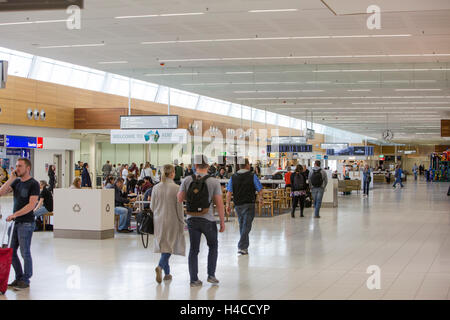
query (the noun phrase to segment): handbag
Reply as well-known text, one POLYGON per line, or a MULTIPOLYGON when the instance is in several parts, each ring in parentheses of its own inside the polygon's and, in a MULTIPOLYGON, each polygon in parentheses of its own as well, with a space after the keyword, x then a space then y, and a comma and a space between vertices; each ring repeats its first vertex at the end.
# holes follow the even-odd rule
POLYGON ((154 234, 153 212, 149 211, 144 211, 143 214, 141 222, 139 227, 139 231, 141 234, 141 238, 144 248, 148 247, 149 236, 150 234, 154 234))

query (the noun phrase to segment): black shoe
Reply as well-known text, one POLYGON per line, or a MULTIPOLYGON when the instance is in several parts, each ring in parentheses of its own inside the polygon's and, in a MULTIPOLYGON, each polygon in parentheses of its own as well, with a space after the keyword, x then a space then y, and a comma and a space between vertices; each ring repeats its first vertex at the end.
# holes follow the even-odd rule
POLYGON ((295 214, 292 213, 291 216, 293 218, 295 218, 295 214))
POLYGON ((25 289, 29 288, 30 285, 27 283, 23 281, 20 280, 18 281, 16 286, 14 286, 14 289, 25 289))
POLYGON ((304 217, 303 213, 302 215, 301 213, 300 217, 304 217))
POLYGON ((122 230, 118 230, 119 233, 129 233, 134 231, 128 229, 124 229, 122 230))
POLYGON ((14 280, 12 283, 8 284, 8 287, 16 287, 18 284, 18 280, 14 280))
POLYGON ((318 216, 315 216, 316 219, 317 217, 317 219, 322 217, 318 216))

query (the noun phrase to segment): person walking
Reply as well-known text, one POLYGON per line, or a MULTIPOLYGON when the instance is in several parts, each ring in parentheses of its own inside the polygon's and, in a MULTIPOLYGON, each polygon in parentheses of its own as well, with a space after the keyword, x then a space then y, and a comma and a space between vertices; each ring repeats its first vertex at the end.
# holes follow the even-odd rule
POLYGON ((48 172, 49 180, 49 190, 52 194, 55 187, 56 183, 55 166, 50 164, 48 172))
POLYGON ((88 163, 84 163, 83 165, 82 178, 82 183, 81 187, 83 187, 92 188, 92 184, 90 175, 89 170, 88 172, 89 167, 88 163))
POLYGON ((146 163, 143 170, 141 171, 140 178, 142 180, 146 177, 150 177, 153 183, 155 184, 159 182, 159 179, 153 174, 153 170, 152 170, 150 162, 146 162, 146 163))
POLYGON ((217 226, 213 211, 213 205, 215 204, 219 213, 220 223, 220 232, 225 232, 224 211, 221 186, 218 180, 210 177, 207 173, 208 169, 208 160, 206 156, 202 155, 195 155, 194 160, 196 171, 195 175, 186 177, 181 185, 178 195, 178 200, 180 203, 186 200, 187 214, 187 222, 190 240, 190 247, 188 260, 190 277, 190 283, 191 287, 201 286, 202 284, 198 277, 198 256, 200 247, 201 235, 205 235, 209 249, 208 258, 208 276, 207 281, 217 285, 219 281, 215 276, 218 254, 218 239, 217 226))
POLYGON ((314 204, 314 218, 320 218, 320 210, 323 196, 328 180, 327 175, 325 171, 320 168, 321 164, 320 160, 316 160, 314 166, 310 172, 308 179, 310 183, 311 187, 311 193, 313 198, 314 204))
POLYGON ((262 185, 255 173, 250 171, 250 166, 248 158, 242 160, 243 164, 238 164, 239 169, 235 174, 231 176, 226 188, 227 192, 226 201, 226 210, 229 215, 231 211, 231 197, 233 196, 234 205, 238 217, 240 233, 240 239, 238 243, 238 254, 244 255, 248 255, 249 239, 249 235, 255 215, 255 207, 256 193, 257 191, 260 204, 262 204, 262 185))
POLYGON ((371 180, 371 171, 368 164, 366 164, 363 171, 363 197, 368 197, 369 193, 370 186, 371 180))
POLYGON ((184 172, 182 167, 178 165, 178 160, 174 160, 175 169, 175 173, 174 182, 179 185, 181 184, 181 179, 183 175, 184 172))
POLYGON ((186 176, 184 177, 190 176, 194 174, 193 168, 192 170, 192 165, 190 164, 188 164, 187 168, 186 168, 184 176, 186 176))
POLYGON ((113 167, 111 165, 109 160, 103 165, 102 169, 103 177, 103 179, 106 179, 111 173, 113 169, 113 167))
POLYGON ((129 172, 128 169, 129 168, 128 164, 125 164, 123 167, 123 168, 121 172, 121 176, 125 183, 126 183, 129 172))
POLYGON ((400 166, 401 165, 397 165, 396 167, 395 174, 395 179, 396 177, 394 184, 393 183, 393 188, 395 188, 398 182, 400 185, 402 189, 405 186, 402 183, 402 176, 403 172, 400 166))
POLYGON ((292 191, 291 190, 292 204, 292 210, 291 214, 292 218, 295 218, 295 211, 298 203, 300 205, 300 217, 304 217, 303 213, 305 205, 305 200, 307 192, 308 185, 307 184, 307 179, 304 173, 302 165, 297 165, 294 173, 290 176, 292 187, 291 185, 292 191))
POLYGON ((154 253, 161 253, 160 261, 155 270, 156 274, 156 280, 159 284, 164 280, 172 280, 172 276, 170 272, 169 260, 172 254, 185 256, 184 218, 183 206, 182 203, 178 202, 177 197, 179 186, 175 184, 173 180, 175 176, 175 170, 173 165, 168 164, 163 167, 162 181, 152 189, 152 199, 150 207, 154 214, 154 253), (162 276, 162 271, 164 271, 164 279, 162 276))
POLYGON ((292 185, 291 177, 292 175, 291 167, 287 165, 286 170, 287 171, 284 176, 285 184, 286 189, 287 187, 291 187, 292 185))
POLYGON ((413 167, 412 166, 412 170, 414 175, 414 180, 417 181, 418 171, 419 170, 417 164, 415 163, 413 167))
POLYGON ((39 184, 30 174, 32 167, 30 160, 25 158, 19 158, 16 163, 16 168, 11 174, 9 179, 4 183, 0 189, 0 197, 13 191, 14 199, 13 214, 7 217, 6 221, 16 220, 13 230, 8 232, 11 238, 11 247, 13 250, 12 261, 12 265, 15 272, 15 280, 7 286, 16 289, 25 289, 30 287, 30 279, 33 274, 33 268, 31 252, 31 246, 32 236, 35 229, 35 218, 33 210, 36 206, 40 192, 40 188, 39 184), (24 270, 18 256, 18 248, 24 261, 24 270))

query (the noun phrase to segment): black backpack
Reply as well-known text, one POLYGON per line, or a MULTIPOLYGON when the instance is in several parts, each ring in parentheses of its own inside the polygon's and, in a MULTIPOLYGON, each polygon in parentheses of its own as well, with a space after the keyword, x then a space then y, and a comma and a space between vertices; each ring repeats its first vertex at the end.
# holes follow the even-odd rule
POLYGON ((293 178, 292 184, 293 190, 294 191, 306 190, 306 183, 304 175, 300 173, 295 173, 291 179, 293 178))
POLYGON ((197 216, 201 216, 208 213, 211 204, 209 200, 209 193, 207 185, 206 180, 212 176, 207 175, 199 179, 196 175, 192 175, 192 181, 187 191, 186 200, 186 210, 188 215, 197 216))
POLYGON ((321 169, 317 170, 313 170, 313 173, 311 177, 311 183, 313 187, 317 187, 317 188, 322 186, 323 182, 323 178, 321 173, 321 169))

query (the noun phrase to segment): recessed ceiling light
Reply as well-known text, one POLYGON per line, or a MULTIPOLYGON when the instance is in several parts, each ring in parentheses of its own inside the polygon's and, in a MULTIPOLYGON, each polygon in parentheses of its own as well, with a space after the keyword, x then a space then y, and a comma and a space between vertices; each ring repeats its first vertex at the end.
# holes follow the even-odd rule
POLYGON ((257 10, 250 10, 247 12, 252 13, 260 13, 277 12, 295 12, 299 10, 297 9, 259 9, 257 10))
POLYGON ((164 14, 157 14, 143 15, 125 16, 118 16, 114 18, 117 19, 126 19, 141 18, 158 17, 162 17, 181 16, 187 16, 198 15, 202 15, 205 13, 203 12, 194 12, 192 13, 182 13, 164 14))

